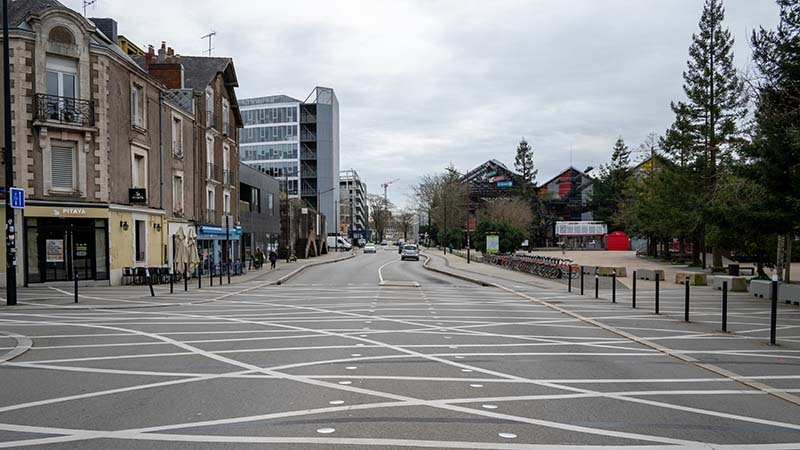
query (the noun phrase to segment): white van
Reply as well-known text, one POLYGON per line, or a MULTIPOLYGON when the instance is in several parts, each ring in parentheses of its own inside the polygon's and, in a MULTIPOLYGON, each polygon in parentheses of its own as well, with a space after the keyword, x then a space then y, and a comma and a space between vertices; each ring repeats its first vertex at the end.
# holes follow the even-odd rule
POLYGON ((330 250, 335 250, 338 246, 338 249, 343 250, 351 250, 352 246, 347 240, 341 237, 335 236, 327 236, 327 245, 330 250), (338 239, 338 244, 337 242, 338 239))

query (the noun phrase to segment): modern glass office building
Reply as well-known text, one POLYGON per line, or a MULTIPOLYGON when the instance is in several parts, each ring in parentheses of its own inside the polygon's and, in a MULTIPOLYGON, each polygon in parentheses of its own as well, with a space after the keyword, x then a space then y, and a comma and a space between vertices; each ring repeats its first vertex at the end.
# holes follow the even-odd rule
POLYGON ((327 232, 336 232, 339 227, 335 218, 339 217, 339 130, 338 101, 332 88, 316 87, 304 101, 283 95, 261 97, 238 100, 245 127, 240 132, 240 160, 280 180, 282 192, 288 192, 289 198, 300 198, 315 209, 319 198, 319 210, 326 216, 327 232))

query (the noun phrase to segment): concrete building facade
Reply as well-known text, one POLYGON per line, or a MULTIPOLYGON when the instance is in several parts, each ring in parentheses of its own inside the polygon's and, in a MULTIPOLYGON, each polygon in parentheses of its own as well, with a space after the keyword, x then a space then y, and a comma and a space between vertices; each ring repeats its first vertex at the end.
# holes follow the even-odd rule
POLYGON ((253 167, 240 162, 239 173, 239 218, 243 231, 240 252, 245 261, 250 261, 257 249, 261 249, 266 255, 269 249, 276 248, 281 232, 280 209, 280 185, 278 180, 253 167))

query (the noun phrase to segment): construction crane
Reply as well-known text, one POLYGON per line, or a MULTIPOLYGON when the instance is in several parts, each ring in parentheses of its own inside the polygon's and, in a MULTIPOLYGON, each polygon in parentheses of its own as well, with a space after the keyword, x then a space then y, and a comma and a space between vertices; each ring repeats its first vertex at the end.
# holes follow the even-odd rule
POLYGON ((384 200, 387 205, 388 205, 388 199, 387 192, 389 185, 390 185, 400 180, 399 179, 399 178, 383 183, 382 186, 384 189, 384 200))

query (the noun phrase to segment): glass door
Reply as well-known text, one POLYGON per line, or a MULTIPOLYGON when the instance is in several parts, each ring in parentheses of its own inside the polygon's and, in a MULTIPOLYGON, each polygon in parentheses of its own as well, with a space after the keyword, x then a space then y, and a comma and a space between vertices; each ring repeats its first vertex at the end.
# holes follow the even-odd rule
POLYGON ((78 275, 79 280, 95 279, 95 259, 94 255, 95 251, 95 237, 92 227, 84 225, 82 226, 75 225, 72 231, 71 242, 72 254, 71 254, 74 270, 78 275))

